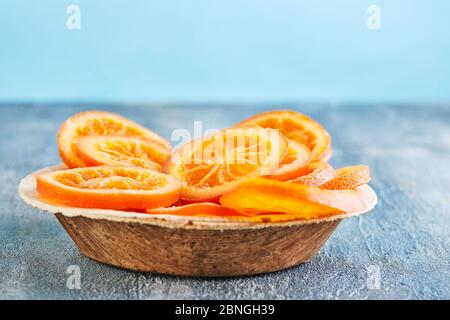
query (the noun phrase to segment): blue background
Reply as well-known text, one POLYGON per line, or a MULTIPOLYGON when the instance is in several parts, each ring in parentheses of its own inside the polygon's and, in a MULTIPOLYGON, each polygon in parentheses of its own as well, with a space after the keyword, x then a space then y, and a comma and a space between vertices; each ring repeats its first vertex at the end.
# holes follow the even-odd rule
POLYGON ((449 102, 450 96, 450 1, 387 0, 383 1, 347 0, 331 1, 269 0, 126 1, 60 0, 25 1, 0 0, 0 101, 147 101, 160 102, 307 101, 449 102), (372 4, 380 5, 382 13, 382 30, 367 30, 367 7, 372 4), (67 7, 72 3, 81 7, 81 30, 66 29, 67 7))

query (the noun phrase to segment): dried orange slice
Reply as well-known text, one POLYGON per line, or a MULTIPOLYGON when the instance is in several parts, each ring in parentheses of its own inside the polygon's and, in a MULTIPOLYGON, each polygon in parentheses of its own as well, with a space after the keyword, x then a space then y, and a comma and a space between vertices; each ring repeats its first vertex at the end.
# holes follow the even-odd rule
POLYGON ((359 186, 368 183, 371 179, 369 167, 364 165, 358 165, 356 166, 352 166, 341 168, 336 170, 336 177, 325 183, 321 187, 321 188, 333 190, 354 189, 359 186))
POLYGON ((302 175, 301 175, 296 178, 288 181, 290 182, 299 183, 308 186, 320 186, 334 178, 336 174, 335 170, 327 163, 320 161, 313 161, 306 166, 306 172, 302 175))
POLYGON ((236 210, 250 213, 255 212, 271 212, 284 213, 296 215, 304 219, 318 218, 337 214, 345 212, 356 212, 365 210, 367 206, 365 199, 357 190, 326 190, 315 187, 304 186, 304 185, 261 178, 256 178, 244 181, 235 189, 223 195, 220 199, 220 203, 225 207, 231 208, 236 210))
POLYGON ((266 128, 271 128, 280 130, 282 134, 288 138, 305 145, 311 150, 311 160, 328 160, 331 154, 331 140, 327 131, 318 123, 312 119, 301 113, 289 110, 277 110, 263 113, 254 116, 238 124, 237 127, 256 125, 266 128))
POLYGON ((306 169, 307 164, 309 163, 311 154, 308 148, 304 145, 297 142, 293 140, 288 140, 288 149, 287 153, 282 160, 278 169, 272 174, 266 177, 273 179, 284 181, 292 179, 304 173, 306 169))
MULTIPOLYGON (((252 222, 275 223, 311 219, 308 215, 305 219, 305 217, 300 210, 294 214, 278 213, 273 213, 263 212, 247 216, 248 217, 232 217, 230 218, 246 221, 252 222)), ((372 208, 376 204, 377 200, 376 196, 373 190, 367 185, 363 185, 356 188, 358 196, 363 202, 365 207, 362 211, 354 212, 350 213, 361 213, 366 212, 372 208)), ((339 213, 332 213, 328 215, 318 215, 319 218, 323 218, 332 217, 339 213)))
POLYGON ((201 202, 199 203, 194 203, 178 206, 174 206, 170 207, 162 208, 147 209, 146 212, 150 214, 165 214, 185 216, 242 216, 246 216, 245 214, 235 210, 228 208, 226 208, 218 204, 209 202, 201 202))
POLYGON ((170 144, 164 139, 155 133, 119 115, 113 113, 102 111, 89 111, 76 114, 67 119, 60 128, 58 134, 58 147, 60 155, 63 161, 67 166, 72 168, 79 167, 84 167, 88 165, 80 157, 78 151, 77 143, 80 138, 88 136, 105 135, 137 136, 147 138, 156 141, 170 149, 170 144))
POLYGON ((78 140, 77 145, 78 153, 81 159, 89 166, 111 165, 112 166, 134 166, 161 171, 162 166, 170 156, 170 149, 163 145, 155 141, 136 137, 116 136, 88 136, 78 140))
POLYGON ((192 141, 175 151, 168 162, 164 171, 180 179, 183 183, 181 194, 182 199, 190 202, 207 201, 217 200, 220 195, 229 190, 240 180, 261 175, 270 175, 277 170, 288 149, 288 142, 277 130, 254 127, 226 129, 209 136, 192 141))
POLYGON ((37 192, 43 197, 55 202, 75 207, 113 209, 142 209, 169 206, 178 200, 181 183, 175 178, 157 171, 134 167, 119 167, 101 166, 62 170, 57 170, 36 176, 37 192))

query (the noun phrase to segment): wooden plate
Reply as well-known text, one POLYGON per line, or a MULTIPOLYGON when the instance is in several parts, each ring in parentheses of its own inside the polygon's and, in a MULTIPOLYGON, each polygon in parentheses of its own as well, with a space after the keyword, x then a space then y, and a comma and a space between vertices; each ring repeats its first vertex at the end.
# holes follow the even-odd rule
MULTIPOLYGON (((192 217, 169 215, 152 215, 136 212, 68 207, 46 201, 38 196, 35 189, 35 175, 42 172, 63 168, 58 166, 37 171, 23 178, 19 186, 19 194, 24 201, 31 206, 54 214, 72 239, 86 256, 103 263, 131 270, 175 275, 196 276, 227 276, 250 275, 275 271, 294 266, 311 259, 330 236, 342 219, 364 213, 360 212, 348 213, 322 219, 293 221, 280 223, 257 223, 231 220, 218 217, 192 217)), ((367 196, 367 211, 371 210, 377 202, 376 194, 369 186, 364 185, 367 196)))

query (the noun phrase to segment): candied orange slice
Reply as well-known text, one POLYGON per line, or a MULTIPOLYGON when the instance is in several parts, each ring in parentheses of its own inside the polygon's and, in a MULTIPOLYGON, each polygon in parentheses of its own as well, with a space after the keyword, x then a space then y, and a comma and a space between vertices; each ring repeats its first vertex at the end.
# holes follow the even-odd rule
POLYGON ((246 180, 233 190, 225 194, 219 199, 222 206, 249 213, 260 212, 271 212, 291 214, 306 219, 325 217, 345 212, 356 212, 365 210, 367 207, 364 197, 356 190, 326 190, 294 183, 261 178, 255 178, 246 180))
POLYGON ((237 182, 243 179, 263 175, 270 175, 277 170, 288 149, 288 142, 277 130, 254 127, 226 129, 209 136, 192 141, 181 147, 173 153, 166 166, 166 172, 180 179, 183 183, 181 194, 182 199, 190 202, 209 201, 215 201, 223 193, 233 188, 237 182))
POLYGON ((161 208, 147 209, 146 212, 150 214, 165 214, 185 216, 247 216, 243 213, 229 208, 226 208, 216 203, 208 202, 201 202, 199 203, 193 203, 184 205, 161 208))
POLYGON ((333 190, 354 189, 359 186, 368 183, 371 179, 369 167, 365 165, 358 165, 356 166, 352 166, 341 168, 336 170, 336 177, 325 183, 321 187, 321 188, 333 190))
POLYGON ((320 161, 313 161, 306 166, 305 172, 301 175, 296 178, 288 181, 290 182, 299 183, 308 186, 320 186, 334 178, 336 174, 335 170, 327 163, 320 161))
POLYGON ((288 140, 288 150, 286 154, 282 160, 278 169, 272 174, 266 177, 273 179, 284 181, 292 179, 304 173, 306 169, 306 166, 309 162, 311 154, 308 148, 304 145, 297 142, 293 140, 288 140))
POLYGON ((70 168, 83 167, 88 166, 79 155, 77 144, 79 139, 87 136, 110 135, 133 136, 143 137, 160 143, 170 149, 170 144, 164 139, 155 133, 132 121, 113 113, 102 111, 88 111, 76 114, 67 119, 62 125, 59 130, 57 138, 59 153, 64 163, 70 168))
MULTIPOLYGON (((300 220, 306 220, 311 219, 309 216, 305 217, 300 211, 294 214, 278 213, 273 213, 263 212, 247 216, 248 217, 229 217, 235 219, 243 221, 256 222, 269 223, 273 223, 286 222, 300 220)), ((365 206, 363 210, 358 212, 365 212, 371 209, 376 203, 376 196, 373 190, 367 185, 363 185, 356 188, 356 192, 363 202, 365 206)), ((328 215, 322 215, 318 218, 325 218, 332 217, 339 213, 335 212, 328 215)), ((359 213, 357 212, 350 212, 353 213, 359 213)))
POLYGON ((238 124, 237 127, 256 125, 266 128, 271 128, 280 130, 282 134, 288 138, 305 145, 311 150, 311 160, 322 160, 326 161, 331 155, 331 140, 327 131, 318 123, 312 119, 301 113, 289 110, 276 110, 258 114, 238 124))
POLYGON ((81 159, 89 166, 111 165, 112 166, 134 166, 161 171, 162 166, 170 156, 170 149, 163 145, 155 141, 136 137, 116 136, 90 136, 79 139, 77 143, 78 153, 81 159))
POLYGON ((36 176, 37 192, 43 197, 55 202, 70 206, 88 208, 119 209, 142 209, 169 206, 178 201, 181 183, 174 177, 152 170, 134 167, 120 167, 100 166, 63 170, 57 170, 36 176))

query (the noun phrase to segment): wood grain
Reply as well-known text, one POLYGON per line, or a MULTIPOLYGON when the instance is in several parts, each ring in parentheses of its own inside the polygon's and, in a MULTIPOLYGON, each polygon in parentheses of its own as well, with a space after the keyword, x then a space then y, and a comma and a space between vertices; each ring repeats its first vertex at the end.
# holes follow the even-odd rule
POLYGON ((339 224, 340 220, 315 224, 243 230, 228 230, 224 232, 219 230, 177 229, 131 222, 121 222, 83 217, 68 217, 58 213, 56 217, 82 252, 88 257, 100 262, 130 270, 175 275, 200 276, 227 276, 250 275, 275 271, 294 266, 312 258, 339 224))

